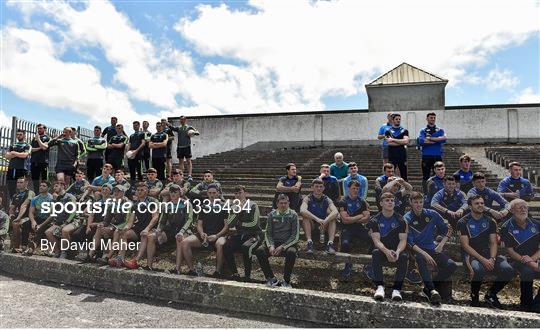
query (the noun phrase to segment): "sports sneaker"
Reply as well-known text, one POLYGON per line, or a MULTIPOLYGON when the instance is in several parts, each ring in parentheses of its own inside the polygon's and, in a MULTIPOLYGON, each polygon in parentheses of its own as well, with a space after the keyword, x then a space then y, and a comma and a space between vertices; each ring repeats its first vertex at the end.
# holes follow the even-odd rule
POLYGON ((307 247, 306 252, 310 254, 312 254, 314 252, 313 247, 313 243, 312 241, 308 241, 307 243, 307 247))
POLYGON ((130 259, 132 260, 128 260, 124 261, 124 266, 129 269, 137 269, 138 267, 138 263, 137 259, 130 259))
POLYGON ((179 274, 178 269, 177 271, 176 267, 172 267, 172 268, 166 270, 165 273, 170 274, 179 274))
POLYGON ((488 292, 485 297, 484 299, 485 301, 490 307, 498 309, 503 309, 503 308, 502 304, 499 301, 497 296, 488 292))
POLYGON ((215 278, 222 279, 220 278, 224 278, 223 277, 222 273, 216 270, 216 271, 213 272, 211 276, 215 278))
POLYGON ((385 291, 384 286, 380 285, 379 285, 376 290, 375 294, 374 295, 374 299, 378 301, 380 301, 384 300, 385 291))
POLYGON ((187 179, 189 181, 193 181, 193 179, 191 175, 189 175, 187 179))
POLYGON ((326 251, 329 255, 330 254, 334 255, 336 252, 333 241, 332 243, 328 243, 326 247, 326 251))
POLYGON ((426 288, 424 287, 422 291, 422 296, 426 297, 430 303, 431 302, 433 304, 440 304, 441 302, 441 297, 440 295, 435 289, 430 291, 426 288))
POLYGON ((279 284, 279 280, 278 282, 277 278, 274 277, 272 278, 268 280, 267 279, 266 285, 270 287, 274 287, 278 285, 279 284))
POLYGON ((414 284, 420 284, 422 283, 422 279, 420 275, 416 269, 409 269, 406 274, 405 278, 409 283, 414 284))
POLYGON ((479 296, 473 295, 471 295, 471 299, 470 306, 473 307, 480 307, 479 296))
POLYGON ((368 279, 373 280, 374 280, 374 273, 373 268, 371 264, 366 264, 368 265, 364 265, 363 270, 363 272, 368 279))
POLYGON ((402 299, 402 297, 399 290, 395 290, 395 288, 392 292, 391 299, 394 301, 401 301, 402 299))
POLYGON ((109 261, 108 257, 106 256, 104 256, 95 260, 99 263, 97 264, 103 265, 107 265, 109 261))
POLYGON ((350 263, 346 263, 344 268, 341 273, 341 274, 342 279, 346 279, 351 276, 352 270, 353 265, 350 263))
POLYGON ((281 287, 286 288, 292 288, 292 285, 288 282, 284 280, 284 281, 281 282, 281 287))

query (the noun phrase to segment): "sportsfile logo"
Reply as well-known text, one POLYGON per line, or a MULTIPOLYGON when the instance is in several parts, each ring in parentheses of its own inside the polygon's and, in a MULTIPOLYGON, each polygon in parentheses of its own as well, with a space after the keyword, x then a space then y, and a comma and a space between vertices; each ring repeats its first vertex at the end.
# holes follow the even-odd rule
POLYGON ((244 204, 238 199, 225 201, 217 200, 212 201, 208 199, 198 200, 181 199, 176 202, 159 202, 139 203, 135 204, 130 201, 107 199, 104 203, 88 201, 84 202, 43 202, 41 205, 43 213, 51 214, 52 218, 64 213, 71 214, 75 213, 78 214, 86 213, 101 214, 103 217, 110 213, 116 214, 121 213, 127 214, 135 211, 139 213, 176 213, 182 209, 186 208, 187 212, 200 213, 218 213, 222 212, 233 213, 239 213, 243 211, 250 211, 251 207, 251 203, 248 199, 244 204), (134 211, 134 204, 136 206, 134 211))

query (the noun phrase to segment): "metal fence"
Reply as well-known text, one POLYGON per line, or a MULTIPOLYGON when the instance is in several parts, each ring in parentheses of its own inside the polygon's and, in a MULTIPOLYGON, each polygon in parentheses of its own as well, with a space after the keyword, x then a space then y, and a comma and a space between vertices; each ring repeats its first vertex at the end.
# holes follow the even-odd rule
MULTIPOLYGON (((6 181, 7 169, 9 162, 3 156, 10 146, 13 145, 16 140, 16 133, 18 129, 22 129, 26 131, 26 142, 31 143, 37 133, 37 127, 38 123, 36 123, 15 117, 12 117, 12 127, 0 127, 0 184, 4 196, 7 196, 6 191, 6 181)), ((86 141, 93 136, 93 130, 78 126, 77 128, 77 135, 81 140, 86 141)), ((49 173, 54 173, 54 168, 56 164, 57 156, 57 148, 51 148, 49 152, 49 173)), ((63 129, 49 127, 45 124, 47 127, 46 134, 53 138, 58 136, 63 133, 63 129)), ((27 165, 31 161, 29 156, 27 165)))

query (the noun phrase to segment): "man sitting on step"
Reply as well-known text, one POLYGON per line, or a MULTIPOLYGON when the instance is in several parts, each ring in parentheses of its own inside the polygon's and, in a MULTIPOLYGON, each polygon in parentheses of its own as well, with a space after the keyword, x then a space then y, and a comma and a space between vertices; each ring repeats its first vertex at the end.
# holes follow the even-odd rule
POLYGON ((303 217, 302 224, 307 240, 307 253, 313 253, 312 229, 314 224, 319 227, 322 242, 324 245, 324 233, 328 231, 328 243, 325 251, 330 254, 335 254, 335 249, 333 241, 336 231, 336 222, 338 211, 330 198, 323 194, 324 188, 324 182, 319 179, 314 179, 312 182, 312 192, 304 198, 300 209, 300 213, 303 217))

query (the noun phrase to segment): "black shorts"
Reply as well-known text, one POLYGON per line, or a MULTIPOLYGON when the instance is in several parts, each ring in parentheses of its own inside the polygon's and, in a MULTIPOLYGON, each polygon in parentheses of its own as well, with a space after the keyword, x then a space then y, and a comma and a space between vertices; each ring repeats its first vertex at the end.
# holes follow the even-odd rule
POLYGON ((178 159, 189 158, 187 159, 192 158, 191 147, 189 146, 187 147, 181 148, 177 148, 177 155, 178 159))
POLYGON ((168 142, 166 148, 166 158, 168 159, 172 159, 172 142, 168 142))
POLYGON ((60 168, 56 167, 55 169, 55 173, 64 173, 64 175, 73 177, 75 173, 76 169, 75 166, 71 166, 73 167, 66 167, 60 168))

